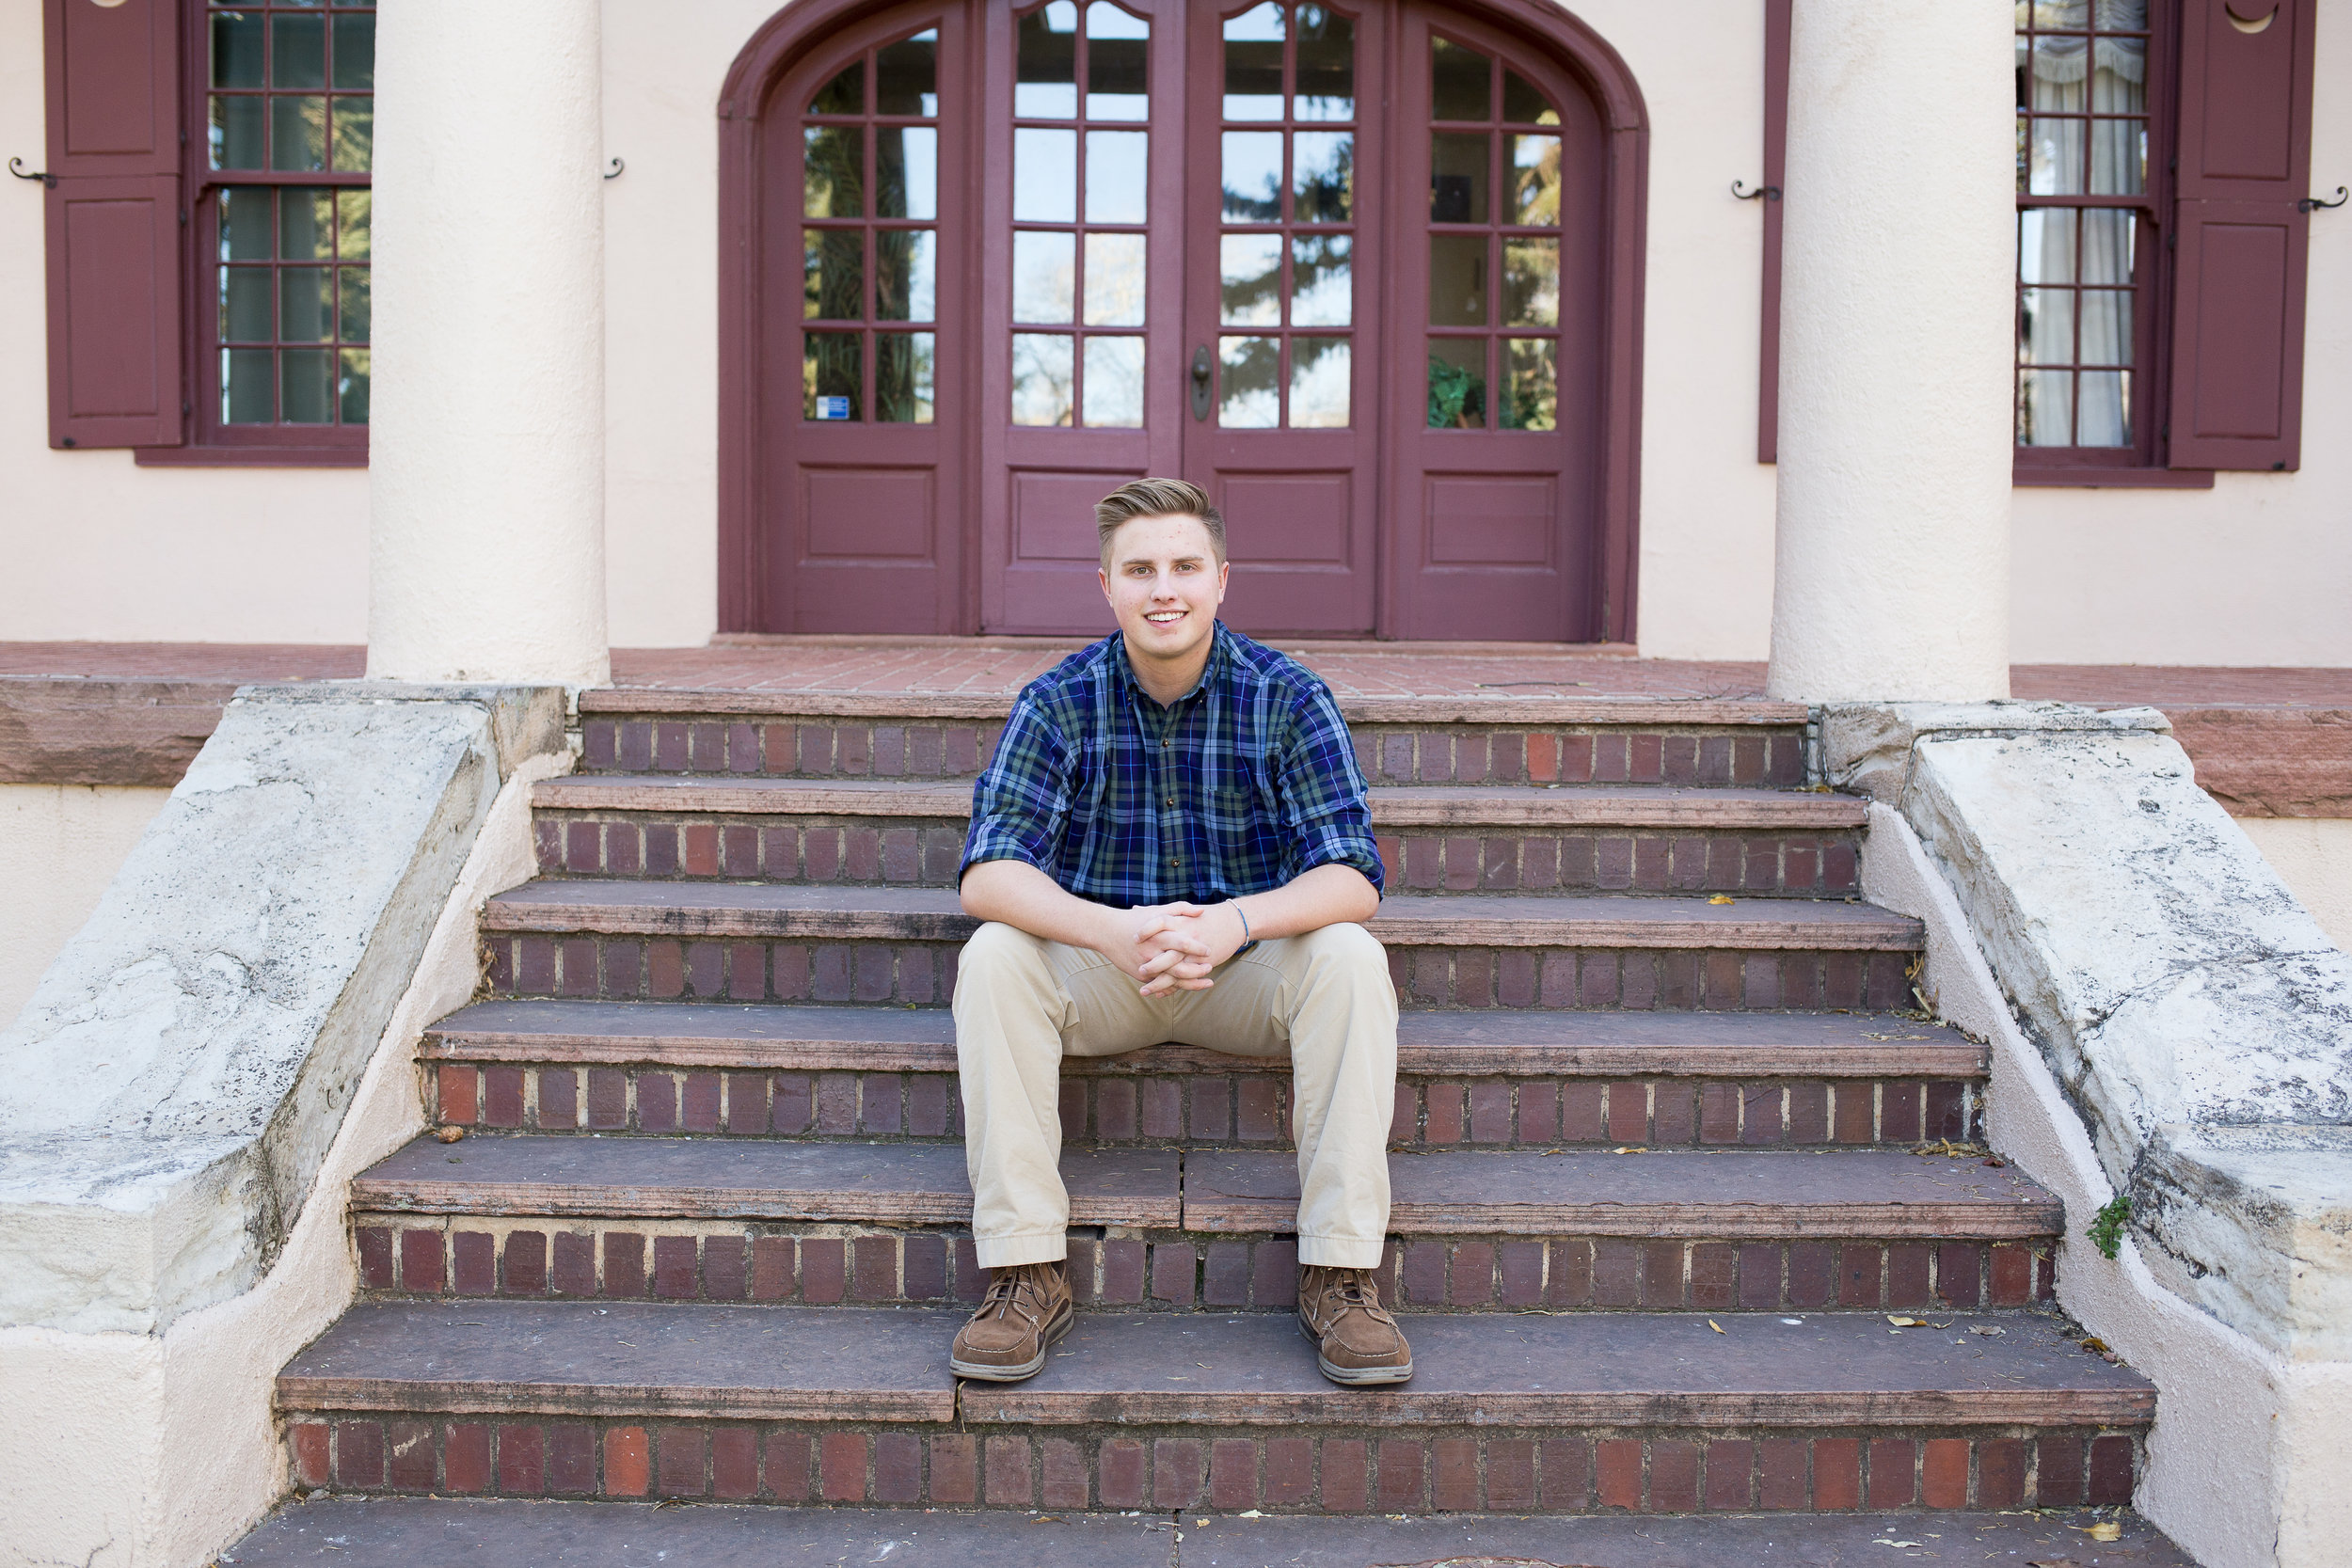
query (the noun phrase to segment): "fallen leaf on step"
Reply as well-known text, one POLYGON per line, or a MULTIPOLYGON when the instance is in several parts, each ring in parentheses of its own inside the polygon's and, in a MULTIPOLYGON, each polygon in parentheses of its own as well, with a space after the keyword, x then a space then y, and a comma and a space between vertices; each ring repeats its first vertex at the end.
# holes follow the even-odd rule
POLYGON ((453 1144, 463 1139, 466 1134, 462 1127, 451 1125, 439 1128, 436 1134, 437 1140, 444 1144, 453 1144))
POLYGON ((2030 1560, 2026 1568, 2080 1568, 2080 1564, 2074 1560, 2070 1558, 2052 1560, 2030 1560))
POLYGON ((1709 897, 1708 901, 1710 905, 1731 905, 1737 901, 1731 896, 1720 894, 1709 897))
POLYGON ((1645 1146, 1621 1146, 1612 1151, 1616 1154, 1625 1154, 1647 1152, 1645 1146))
POLYGON ((2102 1339, 2094 1336, 2086 1338, 2080 1341, 2081 1348, 2090 1353, 2099 1354, 2109 1354, 2110 1347, 2102 1339))
POLYGON ((1708 1321, 1708 1327, 1719 1334, 1724 1334, 1725 1333, 1716 1322, 1710 1319, 1708 1321))
POLYGON ((2105 1543, 2119 1540, 2122 1532, 2120 1524, 2113 1521, 2104 1521, 2090 1528, 2087 1532, 2093 1541, 2105 1543))
POLYGON ((1873 1544, 1878 1544, 1897 1547, 1917 1547, 1921 1545, 1921 1542, 1885 1538, 1874 1538, 1873 1544))
POLYGON ((1905 1316, 1888 1315, 1886 1321, 1891 1324, 1897 1327, 1927 1326, 1924 1321, 1905 1316))
POLYGON ((1263 1516, 1261 1511, 1253 1509, 1240 1513, 1236 1517, 1243 1518, 1259 1518, 1263 1516))
POLYGON ((1988 1337, 2003 1335, 2007 1331, 2003 1328, 1998 1326, 1979 1324, 1970 1326, 1969 1332, 1976 1335, 1988 1337))
POLYGON ((1057 1523, 1065 1522, 1060 1515, 1041 1515, 1031 1520, 1032 1524, 1057 1523))

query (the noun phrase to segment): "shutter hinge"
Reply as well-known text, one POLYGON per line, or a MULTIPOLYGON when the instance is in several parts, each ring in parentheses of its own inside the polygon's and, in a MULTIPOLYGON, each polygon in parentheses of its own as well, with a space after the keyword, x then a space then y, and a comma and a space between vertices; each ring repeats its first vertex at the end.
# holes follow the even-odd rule
POLYGON ((191 403, 183 399, 183 417, 192 414, 193 410, 193 406, 191 403))
POLYGON ((183 206, 179 209, 179 221, 182 226, 186 226, 188 222, 188 210, 183 206))
POLYGON ((2176 228, 2167 231, 2167 248, 2169 252, 2177 252, 2177 243, 2180 231, 2176 228))

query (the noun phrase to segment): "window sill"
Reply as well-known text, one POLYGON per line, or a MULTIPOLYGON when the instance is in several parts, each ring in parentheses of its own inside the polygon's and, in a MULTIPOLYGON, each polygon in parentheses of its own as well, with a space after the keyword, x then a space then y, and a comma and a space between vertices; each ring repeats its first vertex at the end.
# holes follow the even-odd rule
POLYGON ((173 448, 142 447, 135 449, 135 461, 140 467, 365 468, 368 465, 368 451, 364 446, 314 447, 215 446, 189 445, 173 448))
POLYGON ((2092 487, 2208 489, 2214 486, 2213 471, 2127 467, 2061 466, 2026 467, 2019 464, 2012 470, 2012 485, 2019 487, 2092 487))

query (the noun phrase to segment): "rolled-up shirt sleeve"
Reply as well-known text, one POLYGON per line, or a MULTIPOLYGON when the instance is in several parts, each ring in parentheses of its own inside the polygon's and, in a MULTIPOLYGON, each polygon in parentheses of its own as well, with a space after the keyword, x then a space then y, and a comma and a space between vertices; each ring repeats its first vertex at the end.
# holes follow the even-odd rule
POLYGON ((1384 870, 1372 830, 1365 784, 1346 726, 1327 688, 1318 682, 1294 705, 1281 747, 1278 786, 1288 851, 1285 881, 1322 864, 1348 864, 1362 873, 1377 892, 1384 892, 1384 870))
POLYGON ((976 781, 970 823, 958 879, 974 864, 992 860, 1019 860, 1052 874, 1069 814, 1073 758, 1062 732, 1025 691, 1010 713, 991 761, 976 781))

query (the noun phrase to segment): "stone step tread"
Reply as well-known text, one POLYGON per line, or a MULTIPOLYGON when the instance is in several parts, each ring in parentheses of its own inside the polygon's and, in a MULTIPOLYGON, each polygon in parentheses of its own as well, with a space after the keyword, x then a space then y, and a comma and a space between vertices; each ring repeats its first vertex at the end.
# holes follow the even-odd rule
MULTIPOLYGON (((1391 1230, 1406 1235, 1593 1235, 1726 1239, 1919 1238, 1978 1241, 2048 1238, 2063 1227, 2060 1203, 2013 1167, 1988 1168, 1978 1160, 1867 1149, 1820 1152, 1694 1151, 1638 1155, 1449 1151, 1391 1155, 1391 1230)), ((596 1138, 509 1134, 470 1138, 454 1147, 421 1137, 353 1180, 354 1211, 466 1214, 960 1225, 969 1222, 971 1202, 962 1149, 953 1145, 869 1145, 685 1137, 596 1138)), ((1295 1231, 1299 1185, 1295 1153, 1267 1151, 1065 1150, 1060 1164, 1074 1223, 1228 1232, 1295 1231)))
MULTIPOLYGON (((1895 1150, 1605 1152, 1492 1152, 1451 1149, 1391 1155, 1391 1230, 1406 1234, 1602 1235, 1750 1239, 1839 1236, 2008 1240, 2056 1235, 2063 1227, 2063 1205, 2012 1166, 1987 1168, 1979 1158, 1921 1157, 1895 1150)), ((1294 1227, 1299 1187, 1296 1156, 1287 1152, 1209 1148, 1187 1151, 1183 1171, 1185 1227, 1197 1231, 1286 1231, 1294 1227)))
MULTIPOLYGON (((1988 1051, 1950 1027, 1885 1014, 1503 1011, 1406 1011, 1398 1022, 1400 1071, 1410 1074, 1979 1078, 1987 1071, 1988 1051)), ((584 1064, 637 1063, 773 1070, 951 1072, 956 1067, 953 1017, 945 1010, 897 1007, 534 999, 478 1002, 445 1017, 427 1029, 421 1054, 429 1059, 584 1064)), ((1168 1044, 1115 1057, 1069 1058, 1064 1067, 1089 1074, 1249 1069, 1252 1061, 1192 1045, 1168 1044)))
MULTIPOLYGON (((2079 1560, 2089 1526, 2113 1513, 1800 1514, 1513 1516, 1450 1513, 1408 1518, 1245 1517, 1222 1512, 1039 1514, 1024 1509, 925 1512, 711 1504, 668 1507, 654 1514, 642 1503, 395 1497, 284 1503, 221 1558, 247 1568, 331 1561, 342 1568, 416 1568, 417 1563, 692 1563, 701 1568, 888 1562, 895 1568, 1356 1568, 1371 1563, 1607 1563, 1612 1568, 1731 1568, 1897 1560, 1881 1543, 1890 1539, 1936 1543, 1935 1568, 2016 1568, 2023 1562, 2079 1560)), ((2192 1560, 2138 1516, 2122 1515, 2120 1540, 2097 1544, 2100 1568, 2191 1568, 2192 1560)))
MULTIPOLYGON (((775 1220, 958 1226, 970 1221, 971 1198, 962 1147, 951 1144, 858 1144, 675 1137, 597 1138, 519 1134, 472 1137, 454 1147, 421 1137, 353 1179, 353 1210, 469 1214, 775 1220)), ((1059 1164, 1075 1224, 1168 1228, 1181 1227, 1181 1155, 1176 1149, 1065 1150, 1059 1164)))
MULTIPOLYGON (((1645 726, 1692 727, 1802 726, 1811 715, 1805 704, 1757 698, 1623 696, 1518 696, 1359 692, 1338 696, 1339 710, 1349 723, 1469 724, 1507 728, 1645 726)), ((585 716, 791 718, 842 718, 928 722, 955 720, 1002 720, 1009 714, 1016 692, 1009 689, 976 690, 782 690, 755 689, 616 687, 582 690, 578 710, 585 716)))
MULTIPOLYGON (((1809 791, 1664 786, 1413 786, 1374 787, 1367 793, 1375 824, 1384 828, 1447 826, 1542 827, 1607 826, 1725 830, 1790 829, 1831 831, 1864 827, 1868 801, 1859 797, 1809 791)), ((539 782, 532 790, 536 809, 681 814, 846 816, 963 818, 969 815, 972 789, 961 784, 895 781, 581 773, 539 782)))
MULTIPOLYGON (((1649 949, 1910 951, 1924 943, 1920 922, 1869 905, 1813 899, 1743 898, 1719 904, 1698 897, 1460 895, 1387 897, 1369 929, 1391 945, 1534 945, 1649 949)), ((511 932, 573 932, 737 938, 830 937, 837 939, 961 942, 978 927, 949 889, 541 878, 490 898, 482 912, 482 929, 511 932)))
POLYGON ((1290 1314, 1119 1314, 1087 1311, 1036 1379, 1018 1386, 955 1385, 946 1358, 964 1311, 628 1303, 586 1304, 414 1300, 356 1304, 279 1373, 277 1401, 285 1411, 380 1410, 764 1419, 1053 1424, 1272 1424, 1852 1428, 1903 1425, 2140 1425, 2153 1417, 2154 1388, 2136 1373, 2082 1352, 2056 1320, 2020 1313, 1939 1317, 1935 1327, 1893 1328, 1882 1315, 1740 1316, 1721 1333, 1703 1313, 1400 1315, 1417 1363, 1411 1383, 1380 1390, 1344 1390, 1325 1381, 1290 1314))

